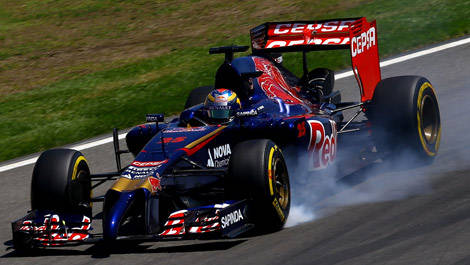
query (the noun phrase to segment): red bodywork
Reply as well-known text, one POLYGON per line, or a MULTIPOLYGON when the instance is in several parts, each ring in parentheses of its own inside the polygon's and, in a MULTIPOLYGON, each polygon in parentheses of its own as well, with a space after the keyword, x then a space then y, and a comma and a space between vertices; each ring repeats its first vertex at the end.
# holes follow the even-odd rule
POLYGON ((264 72, 258 79, 260 86, 269 98, 278 98, 282 99, 285 103, 290 104, 294 104, 305 105, 305 102, 298 95, 298 91, 294 88, 288 85, 278 68, 277 68, 268 60, 264 58, 258 57, 253 57, 254 62, 257 70, 264 72))

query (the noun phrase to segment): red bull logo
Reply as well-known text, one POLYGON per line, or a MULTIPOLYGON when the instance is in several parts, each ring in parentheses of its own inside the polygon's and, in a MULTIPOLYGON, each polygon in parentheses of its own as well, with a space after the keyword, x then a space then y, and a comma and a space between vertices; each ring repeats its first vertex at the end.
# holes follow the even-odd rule
POLYGON ((151 187, 153 193, 154 192, 160 191, 162 190, 160 178, 157 174, 157 177, 148 177, 148 181, 151 187))
POLYGON ((331 135, 326 135, 324 126, 322 122, 315 120, 309 120, 308 122, 310 129, 311 134, 310 141, 308 149, 313 157, 313 169, 320 169, 326 167, 334 161, 336 157, 337 143, 336 138, 337 134, 336 129, 336 125, 334 121, 330 120, 331 128, 331 135))

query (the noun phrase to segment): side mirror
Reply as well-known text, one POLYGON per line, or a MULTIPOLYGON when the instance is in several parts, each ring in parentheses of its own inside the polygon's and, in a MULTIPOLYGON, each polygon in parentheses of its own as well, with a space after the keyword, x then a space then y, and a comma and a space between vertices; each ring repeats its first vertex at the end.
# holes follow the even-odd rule
POLYGON ((180 117, 180 122, 185 125, 189 123, 193 118, 195 114, 195 111, 191 108, 186 110, 185 110, 182 112, 181 113, 179 119, 180 117))

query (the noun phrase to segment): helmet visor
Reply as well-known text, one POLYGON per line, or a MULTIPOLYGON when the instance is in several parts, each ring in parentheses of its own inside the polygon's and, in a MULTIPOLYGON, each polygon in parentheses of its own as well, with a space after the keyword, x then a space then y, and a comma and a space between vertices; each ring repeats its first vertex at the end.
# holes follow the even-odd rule
POLYGON ((230 116, 230 110, 228 109, 213 109, 211 110, 207 110, 208 114, 208 117, 214 119, 228 119, 230 116))

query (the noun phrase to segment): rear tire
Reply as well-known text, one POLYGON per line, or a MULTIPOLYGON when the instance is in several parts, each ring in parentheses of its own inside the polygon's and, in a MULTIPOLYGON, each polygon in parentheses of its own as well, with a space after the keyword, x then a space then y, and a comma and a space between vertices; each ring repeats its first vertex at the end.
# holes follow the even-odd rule
POLYGON ((52 149, 42 153, 35 165, 33 172, 31 188, 31 206, 33 210, 49 210, 64 213, 80 213, 91 217, 91 204, 90 200, 91 192, 91 186, 90 171, 86 160, 81 152, 69 149, 52 149))
POLYGON ((252 140, 242 142, 236 145, 230 159, 229 170, 229 174, 226 180, 226 190, 227 194, 230 199, 247 199, 252 200, 253 206, 251 216, 258 230, 264 232, 270 232, 278 230, 282 228, 286 221, 289 213, 290 205, 290 189, 289 178, 286 164, 282 153, 279 147, 271 141, 266 139, 252 140))
POLYGON ((385 79, 379 82, 374 92, 371 104, 367 111, 367 115, 372 122, 374 138, 379 149, 386 152, 392 152, 396 153, 403 150, 411 151, 419 159, 430 161, 436 156, 439 146, 441 134, 441 127, 439 107, 435 91, 431 84, 426 78, 418 76, 400 76, 385 79))
POLYGON ((192 107, 199 104, 204 103, 205 100, 208 94, 213 90, 213 86, 201 86, 203 87, 198 87, 192 90, 188 96, 184 108, 185 109, 192 107))

